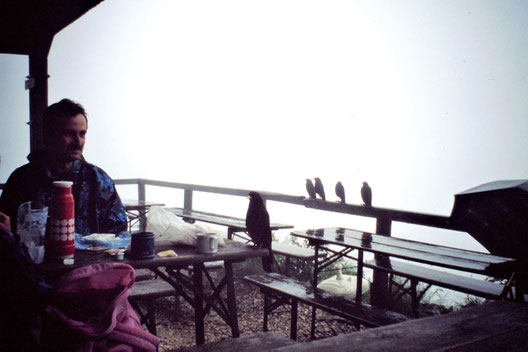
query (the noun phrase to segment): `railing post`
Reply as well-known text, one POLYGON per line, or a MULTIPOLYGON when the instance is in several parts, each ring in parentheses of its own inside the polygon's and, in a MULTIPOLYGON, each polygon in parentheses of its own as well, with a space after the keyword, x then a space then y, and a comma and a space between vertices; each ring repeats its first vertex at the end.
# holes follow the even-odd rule
MULTIPOLYGON (((378 270, 374 270, 373 277, 373 281, 371 289, 371 304, 375 306, 386 307, 388 303, 388 273, 378 270)), ((391 234, 391 219, 387 217, 378 217, 376 224, 376 234, 390 236, 391 234)), ((388 260, 388 257, 380 254, 375 254, 375 258, 376 262, 388 260)))
POLYGON ((184 210, 189 211, 193 210, 192 209, 192 203, 193 191, 189 189, 185 189, 184 192, 184 210))
MULTIPOLYGON (((146 189, 145 184, 142 179, 139 179, 137 184, 138 186, 138 200, 139 204, 144 203, 146 200, 146 189)), ((139 227, 141 231, 145 231, 146 227, 146 220, 144 216, 140 216, 139 221, 139 227)))

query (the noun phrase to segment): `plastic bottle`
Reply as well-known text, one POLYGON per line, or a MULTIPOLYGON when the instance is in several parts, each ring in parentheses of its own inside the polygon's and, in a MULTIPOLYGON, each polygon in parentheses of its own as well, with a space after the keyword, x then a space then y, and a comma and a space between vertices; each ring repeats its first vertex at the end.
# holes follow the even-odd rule
POLYGON ((75 206, 74 199, 72 193, 72 182, 68 181, 55 181, 53 184, 53 194, 51 202, 49 224, 46 248, 46 257, 53 259, 58 259, 73 258, 75 250, 75 214, 74 216, 75 206))

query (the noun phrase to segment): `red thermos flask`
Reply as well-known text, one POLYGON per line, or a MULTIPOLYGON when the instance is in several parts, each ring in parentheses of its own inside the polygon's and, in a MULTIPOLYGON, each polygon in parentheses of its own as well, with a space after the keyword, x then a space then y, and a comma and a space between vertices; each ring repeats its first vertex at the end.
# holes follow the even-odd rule
POLYGON ((47 241, 46 252, 46 256, 53 259, 73 258, 75 249, 75 219, 74 213, 75 205, 72 193, 72 186, 73 182, 67 181, 55 181, 53 184, 53 192, 50 209, 50 218, 49 235, 47 241))

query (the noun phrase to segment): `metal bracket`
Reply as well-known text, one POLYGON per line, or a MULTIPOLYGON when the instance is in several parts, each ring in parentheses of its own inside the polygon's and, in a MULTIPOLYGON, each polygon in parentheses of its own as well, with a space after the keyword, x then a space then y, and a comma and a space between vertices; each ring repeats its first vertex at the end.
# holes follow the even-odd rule
POLYGON ((34 88, 35 84, 35 79, 33 77, 29 76, 27 76, 25 82, 25 90, 28 90, 34 88))

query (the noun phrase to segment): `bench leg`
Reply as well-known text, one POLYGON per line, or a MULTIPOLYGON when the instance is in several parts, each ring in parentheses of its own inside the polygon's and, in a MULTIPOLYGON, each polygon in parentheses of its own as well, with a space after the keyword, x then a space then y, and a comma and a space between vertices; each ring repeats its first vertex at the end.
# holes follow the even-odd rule
POLYGON ((417 280, 413 279, 411 279, 411 289, 410 294, 411 292, 412 308, 412 312, 414 316, 414 317, 418 317, 418 308, 417 289, 417 280))
POLYGON ((271 298, 269 294, 265 294, 264 297, 264 310, 263 327, 263 331, 266 332, 268 331, 268 314, 270 307, 271 302, 271 298))
POLYGON ((176 293, 174 296, 174 305, 175 315, 176 321, 180 321, 180 318, 182 315, 180 301, 180 295, 176 293))
POLYGON ((157 336, 156 323, 155 314, 154 299, 149 299, 145 301, 146 309, 146 313, 142 310, 138 302, 134 300, 129 300, 131 305, 138 315, 140 319, 140 324, 144 324, 149 332, 157 336))
POLYGON ((285 261, 284 270, 283 270, 286 276, 289 276, 290 274, 291 260, 289 256, 285 256, 285 261))
POLYGON ((193 302, 195 314, 195 336, 197 345, 204 344, 205 340, 204 323, 204 308, 203 304, 204 300, 202 275, 203 273, 203 264, 194 264, 193 267, 193 284, 194 302, 193 302))
POLYGON ((392 300, 393 294, 394 278, 394 276, 391 272, 389 275, 389 286, 388 288, 389 296, 392 300))
POLYGON ((291 302, 291 320, 290 333, 290 337, 293 341, 297 339, 297 330, 298 310, 298 302, 296 299, 292 299, 291 302))
POLYGON ((316 313, 316 308, 314 307, 312 307, 312 315, 311 324, 310 339, 313 340, 315 339, 315 331, 316 313))
POLYGON ((147 303, 147 310, 148 308, 146 322, 147 328, 151 333, 157 336, 156 322, 155 313, 155 307, 154 300, 148 300, 147 303))
POLYGON ((235 288, 234 288, 232 263, 228 261, 225 261, 224 264, 226 280, 227 280, 227 301, 230 318, 232 334, 233 339, 240 336, 237 315, 237 308, 235 296, 235 288))

